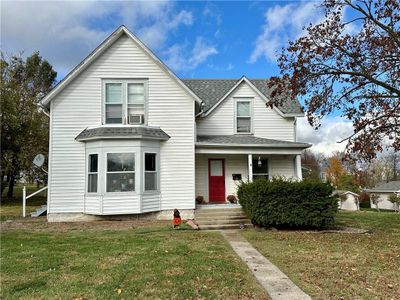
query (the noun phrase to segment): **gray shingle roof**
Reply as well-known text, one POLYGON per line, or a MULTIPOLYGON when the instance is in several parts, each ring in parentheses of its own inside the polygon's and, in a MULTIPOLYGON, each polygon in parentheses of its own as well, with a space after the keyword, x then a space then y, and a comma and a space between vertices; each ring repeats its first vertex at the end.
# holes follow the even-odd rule
POLYGON ((101 127, 86 129, 81 132, 75 139, 78 141, 84 141, 88 140, 120 138, 141 139, 146 139, 167 140, 171 137, 159 128, 140 126, 141 127, 127 126, 119 127, 101 127))
POLYGON ((281 148, 287 148, 285 147, 294 148, 307 148, 311 146, 310 144, 304 143, 293 142, 256 137, 252 135, 224 135, 208 136, 204 136, 198 135, 196 145, 204 145, 239 146, 249 146, 258 147, 281 148))
POLYGON ((383 183, 382 183, 374 188, 370 189, 368 189, 365 191, 372 192, 395 192, 400 191, 400 181, 389 181, 391 182, 383 183))
MULTIPOLYGON (((204 105, 204 112, 206 112, 212 108, 223 96, 227 94, 240 79, 181 79, 184 84, 190 89, 203 101, 204 105)), ((302 114, 303 112, 300 104, 297 100, 293 101, 288 97, 284 97, 282 104, 277 107, 285 114, 302 114)), ((262 94, 268 98, 271 98, 271 92, 267 85, 269 79, 248 79, 262 94)))

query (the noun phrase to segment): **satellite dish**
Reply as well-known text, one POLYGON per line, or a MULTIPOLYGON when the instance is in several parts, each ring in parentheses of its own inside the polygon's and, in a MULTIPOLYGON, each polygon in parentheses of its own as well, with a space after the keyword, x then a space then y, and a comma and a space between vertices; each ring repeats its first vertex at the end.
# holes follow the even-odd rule
POLYGON ((40 168, 41 167, 42 167, 45 161, 45 156, 43 154, 39 154, 34 158, 33 162, 36 166, 40 168))

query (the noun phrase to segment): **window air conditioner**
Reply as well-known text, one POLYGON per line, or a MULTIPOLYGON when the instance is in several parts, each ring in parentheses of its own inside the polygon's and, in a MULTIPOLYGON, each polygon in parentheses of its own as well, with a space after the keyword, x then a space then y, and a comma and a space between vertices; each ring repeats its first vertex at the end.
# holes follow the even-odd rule
POLYGON ((138 125, 143 124, 144 120, 144 115, 142 114, 135 114, 133 115, 129 115, 129 116, 128 120, 129 124, 134 125, 138 125))

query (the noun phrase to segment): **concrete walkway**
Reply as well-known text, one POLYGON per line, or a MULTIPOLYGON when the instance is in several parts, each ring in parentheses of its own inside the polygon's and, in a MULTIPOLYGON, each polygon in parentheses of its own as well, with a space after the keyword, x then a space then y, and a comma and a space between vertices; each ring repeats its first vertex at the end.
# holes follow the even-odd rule
POLYGON ((226 230, 220 232, 226 239, 237 254, 248 266, 258 281, 265 289, 272 300, 309 300, 312 298, 305 293, 297 286, 283 273, 265 257, 261 254, 239 233, 235 230, 226 230))

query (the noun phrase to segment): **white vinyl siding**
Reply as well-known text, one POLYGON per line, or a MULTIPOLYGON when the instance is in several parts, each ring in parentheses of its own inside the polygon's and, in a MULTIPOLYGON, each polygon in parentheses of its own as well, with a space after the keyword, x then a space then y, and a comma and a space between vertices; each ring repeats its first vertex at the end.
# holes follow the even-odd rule
POLYGON ((232 135, 236 133, 235 124, 235 99, 246 98, 252 98, 252 133, 258 137, 290 141, 295 141, 295 128, 294 126, 295 118, 284 118, 277 112, 273 109, 267 107, 265 101, 246 83, 242 83, 212 112, 206 117, 197 120, 197 135, 232 135))
MULTIPOLYGON (((100 126, 103 121, 103 82, 110 79, 145 79, 148 85, 147 122, 149 126, 156 126, 162 128, 171 138, 167 141, 160 143, 160 161, 159 166, 161 209, 194 209, 194 129, 194 99, 173 79, 144 52, 136 44, 133 40, 124 34, 51 101, 51 110, 50 163, 48 213, 78 213, 84 211, 84 202, 86 190, 86 155, 85 143, 75 141, 75 137, 87 127, 100 126)), ((126 213, 140 212, 140 205, 133 201, 132 197, 112 198, 103 199, 103 213, 121 213, 119 205, 126 205, 126 213), (114 208, 112 203, 115 199, 114 208)))

